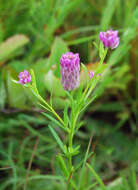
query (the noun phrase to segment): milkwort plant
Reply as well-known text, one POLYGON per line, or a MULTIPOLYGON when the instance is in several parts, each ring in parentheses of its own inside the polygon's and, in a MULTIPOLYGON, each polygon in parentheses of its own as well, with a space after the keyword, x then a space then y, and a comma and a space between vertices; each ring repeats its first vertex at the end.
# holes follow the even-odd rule
MULTIPOLYGON (((22 85, 26 88, 29 88, 38 101, 38 104, 47 111, 47 113, 43 112, 43 114, 57 126, 63 130, 66 133, 68 141, 65 145, 60 138, 55 130, 49 125, 49 128, 51 132, 58 144, 61 149, 62 154, 57 155, 58 160, 60 164, 62 170, 64 174, 65 180, 67 182, 69 190, 73 189, 77 189, 77 188, 73 181, 73 176, 75 172, 81 166, 74 166, 72 160, 75 155, 79 154, 79 150, 80 146, 79 145, 75 147, 73 143, 74 135, 78 131, 82 124, 80 121, 80 116, 85 110, 87 106, 93 102, 98 95, 97 91, 94 90, 99 82, 103 83, 102 82, 102 77, 104 77, 104 72, 107 68, 107 64, 103 64, 105 58, 107 54, 108 48, 115 49, 119 44, 120 40, 118 36, 118 31, 109 30, 106 32, 100 32, 99 36, 100 42, 101 40, 99 47, 96 45, 99 51, 100 60, 98 67, 95 72, 93 71, 88 72, 86 67, 81 62, 80 66, 80 58, 78 53, 68 52, 62 55, 60 60, 61 76, 61 83, 65 91, 70 103, 65 105, 63 117, 60 116, 54 109, 51 104, 44 100, 39 93, 36 84, 35 75, 32 69, 30 75, 28 71, 20 72, 19 75, 19 81, 13 81, 22 85), (81 68, 85 73, 86 83, 84 88, 80 83, 79 74, 81 68), (77 93, 75 93, 75 88, 76 90, 77 93)), ((88 154, 85 159, 86 161, 88 158, 88 154)), ((92 170, 89 164, 88 167, 92 170)))

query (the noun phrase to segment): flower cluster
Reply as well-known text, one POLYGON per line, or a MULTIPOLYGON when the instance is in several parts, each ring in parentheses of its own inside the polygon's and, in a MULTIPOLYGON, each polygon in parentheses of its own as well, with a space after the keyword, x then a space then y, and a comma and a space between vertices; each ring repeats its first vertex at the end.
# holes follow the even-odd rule
MULTIPOLYGON (((77 53, 68 52, 64 54, 63 53, 60 60, 61 74, 61 83, 64 89, 68 91, 70 91, 78 87, 79 87, 80 82, 79 78, 80 66, 80 61, 79 54, 77 53)), ((105 47, 113 49, 117 47, 119 45, 120 39, 118 36, 118 30, 114 31, 111 29, 105 32, 100 32, 99 35, 99 39, 101 40, 105 47)), ((19 83, 23 85, 32 81, 32 75, 30 75, 28 71, 24 70, 24 72, 20 72, 19 75, 19 83)), ((94 76, 94 72, 90 70, 89 75, 90 79, 94 76)), ((101 75, 100 73, 99 75, 101 75)))
POLYGON ((79 55, 78 53, 74 54, 72 52, 68 52, 62 55, 60 60, 61 74, 61 82, 64 89, 69 91, 74 89, 78 87, 80 83, 79 79, 80 65, 80 60, 79 55))
POLYGON ((118 30, 114 31, 112 29, 110 30, 106 31, 108 32, 100 32, 99 37, 100 41, 101 40, 105 47, 109 48, 110 47, 112 49, 117 48, 119 44, 120 40, 120 38, 118 36, 118 31, 116 31, 118 30))
POLYGON ((32 75, 30 75, 28 71, 24 70, 24 72, 20 72, 19 75, 19 83, 23 85, 27 83, 30 83, 32 80, 32 75))

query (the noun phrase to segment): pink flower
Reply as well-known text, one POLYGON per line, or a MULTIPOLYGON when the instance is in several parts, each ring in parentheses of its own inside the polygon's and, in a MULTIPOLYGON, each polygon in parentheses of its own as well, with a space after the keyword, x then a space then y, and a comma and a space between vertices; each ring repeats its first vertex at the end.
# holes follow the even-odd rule
POLYGON ((100 32, 99 37, 100 41, 101 40, 105 47, 109 48, 110 47, 112 49, 117 48, 119 44, 120 40, 120 38, 118 36, 118 31, 116 31, 118 30, 114 31, 111 29, 106 32, 100 32))
POLYGON ((90 79, 94 76, 94 71, 89 71, 89 75, 90 79))
POLYGON ((24 72, 20 72, 19 75, 19 83, 23 85, 27 83, 30 83, 32 80, 32 75, 30 75, 28 71, 24 70, 24 72))
POLYGON ((78 53, 74 54, 72 52, 68 52, 62 55, 60 60, 61 74, 61 82, 64 89, 68 91, 73 90, 73 89, 78 87, 80 83, 79 79, 80 65, 80 60, 79 55, 78 53))

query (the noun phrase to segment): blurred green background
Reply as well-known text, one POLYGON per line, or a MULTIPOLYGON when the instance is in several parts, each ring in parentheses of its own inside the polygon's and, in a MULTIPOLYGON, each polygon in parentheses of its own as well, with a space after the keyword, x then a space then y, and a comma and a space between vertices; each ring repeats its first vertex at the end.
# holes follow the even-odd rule
MULTIPOLYGON (((104 31, 111 28, 115 30, 119 30, 120 44, 118 48, 109 52, 105 62, 108 63, 110 69, 103 80, 102 87, 98 98, 88 109, 83 118, 83 126, 76 135, 75 139, 75 143, 81 145, 81 152, 79 156, 74 157, 74 163, 78 163, 84 156, 86 151, 91 134, 94 133, 92 145, 93 156, 89 160, 98 174, 105 183, 108 190, 136 190, 136 177, 138 170, 138 133, 137 126, 138 114, 137 110, 138 106, 138 65, 136 48, 137 44, 138 14, 137 0, 39 0, 0 0, 0 190, 51 190, 66 189, 66 184, 63 180, 56 158, 56 154, 60 152, 59 148, 47 127, 48 121, 40 113, 42 110, 36 105, 35 100, 30 93, 19 85, 12 82, 12 78, 18 80, 18 73, 25 69, 29 70, 33 68, 36 76, 38 89, 43 97, 49 101, 51 91, 53 104, 57 111, 62 115, 62 111, 67 100, 60 83, 59 61, 61 54, 67 51, 79 52, 82 61, 89 69, 93 70, 96 66, 99 59, 97 50, 93 44, 94 41, 98 43, 98 37, 99 31, 104 31), (26 176, 29 169, 28 164, 30 161, 33 153, 34 155, 29 173, 27 186, 25 187, 26 176)), ((74 177, 75 183, 79 185, 79 190, 102 190, 102 186, 98 186, 94 175, 86 169, 82 171, 78 171, 78 175, 74 177), (81 183, 79 176, 81 173, 81 183)), ((62 139, 65 140, 65 135, 61 130, 56 129, 62 139)))

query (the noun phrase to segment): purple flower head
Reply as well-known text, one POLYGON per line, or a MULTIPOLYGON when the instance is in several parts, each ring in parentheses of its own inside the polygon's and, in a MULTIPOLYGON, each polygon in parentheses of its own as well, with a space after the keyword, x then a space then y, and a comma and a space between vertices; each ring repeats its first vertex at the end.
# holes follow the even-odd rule
POLYGON ((30 83, 32 80, 32 75, 30 75, 28 71, 24 70, 24 72, 20 72, 19 75, 19 83, 23 85, 27 83, 30 83))
POLYGON ((61 74, 61 82, 64 89, 68 91, 73 90, 73 89, 78 87, 80 83, 79 78, 80 65, 80 61, 79 54, 77 53, 68 52, 62 55, 60 60, 61 74))
POLYGON ((120 40, 120 38, 118 36, 118 31, 116 31, 118 30, 114 31, 111 29, 106 32, 100 32, 99 37, 100 41, 101 40, 105 47, 109 48, 110 47, 112 49, 117 48, 119 44, 120 40))
POLYGON ((90 79, 94 76, 94 71, 89 71, 89 75, 90 79))

